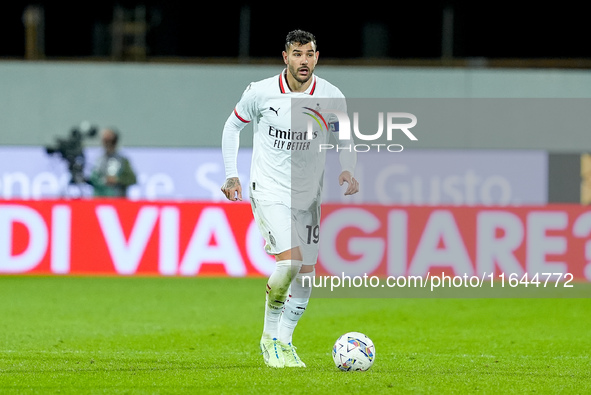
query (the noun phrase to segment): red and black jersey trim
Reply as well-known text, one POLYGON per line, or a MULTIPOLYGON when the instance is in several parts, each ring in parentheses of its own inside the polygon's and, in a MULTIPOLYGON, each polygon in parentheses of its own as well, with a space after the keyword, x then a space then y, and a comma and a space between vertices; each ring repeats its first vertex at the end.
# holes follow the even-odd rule
POLYGON ((316 77, 314 77, 314 80, 312 88, 310 92, 310 95, 313 95, 315 91, 317 82, 316 77))
MULTIPOLYGON (((283 94, 291 92, 288 86, 286 90, 286 88, 284 84, 284 76, 283 78, 284 73, 279 74, 279 84, 280 92, 283 94)), ((314 77, 313 84, 309 94, 312 95, 314 94, 316 88, 317 80, 315 76, 314 77)))
POLYGON ((236 109, 235 107, 234 112, 235 116, 241 121, 244 123, 250 123, 250 121, 246 120, 239 115, 236 110, 236 109))
POLYGON ((283 74, 280 74, 279 77, 279 88, 281 93, 284 94, 286 93, 286 89, 284 88, 283 79, 283 74))

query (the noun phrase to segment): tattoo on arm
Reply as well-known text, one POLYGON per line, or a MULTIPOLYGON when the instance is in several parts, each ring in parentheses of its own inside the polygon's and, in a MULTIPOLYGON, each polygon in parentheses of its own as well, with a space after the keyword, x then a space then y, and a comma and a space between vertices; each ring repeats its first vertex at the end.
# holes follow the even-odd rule
POLYGON ((240 185, 240 182, 238 178, 237 177, 233 177, 226 180, 226 188, 233 188, 240 185))

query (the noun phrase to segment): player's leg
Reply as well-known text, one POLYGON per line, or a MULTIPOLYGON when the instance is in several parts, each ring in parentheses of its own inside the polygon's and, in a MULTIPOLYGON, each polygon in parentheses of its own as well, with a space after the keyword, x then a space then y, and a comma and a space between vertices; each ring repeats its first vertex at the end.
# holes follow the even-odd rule
POLYGON ((283 309, 279 326, 279 339, 284 346, 284 354, 285 366, 292 367, 305 367, 305 365, 296 353, 292 340, 294 331, 299 321, 307 309, 312 290, 313 280, 315 273, 314 266, 317 260, 318 254, 318 226, 320 214, 320 207, 318 206, 309 211, 303 211, 299 210, 295 215, 297 223, 296 229, 300 230, 298 236, 301 249, 303 263, 299 272, 291 282, 289 298, 287 300, 283 309))
POLYGON ((286 302, 292 280, 297 274, 301 266, 301 259, 294 259, 300 256, 298 249, 292 249, 276 255, 276 264, 275 269, 268 279, 266 287, 266 293, 263 332, 261 339, 260 346, 265 363, 271 367, 285 367, 285 351, 286 345, 282 344, 279 339, 279 328, 280 318, 286 302))
POLYGON ((279 328, 279 340, 287 344, 292 342, 293 333, 298 322, 306 310, 311 295, 313 278, 315 273, 313 265, 304 264, 299 272, 295 277, 291 283, 289 296, 285 303, 281 317, 279 328))
POLYGON ((266 289, 263 332, 260 344, 265 363, 271 367, 284 367, 284 360, 281 346, 278 339, 278 329, 280 317, 288 292, 291 281, 298 272, 301 266, 301 255, 298 249, 293 249, 291 243, 291 210, 284 205, 268 202, 263 202, 250 197, 254 216, 260 231, 266 242, 265 249, 269 254, 275 255, 276 265, 267 282, 266 289))
POLYGON ((281 252, 275 255, 276 263, 275 268, 268 280, 266 286, 266 293, 265 316, 262 338, 270 339, 279 337, 279 327, 280 317, 289 294, 289 289, 293 279, 297 276, 302 265, 301 254, 298 247, 281 252))
POLYGON ((305 367, 306 365, 300 358, 296 352, 296 348, 293 344, 292 339, 294 331, 300 319, 306 310, 311 295, 313 278, 315 273, 313 265, 302 265, 302 268, 292 281, 290 288, 289 296, 284 305, 279 325, 279 340, 283 348, 285 365, 287 367, 305 367))
POLYGON ((300 271, 294 278, 291 284, 289 297, 285 304, 280 322, 279 335, 279 339, 284 343, 288 344, 292 342, 293 333, 298 322, 301 318, 307 307, 312 291, 313 279, 315 275, 315 266, 318 256, 319 229, 320 205, 314 205, 308 210, 298 210, 294 209, 294 227, 298 233, 293 236, 299 239, 291 242, 300 244, 302 264, 300 271))

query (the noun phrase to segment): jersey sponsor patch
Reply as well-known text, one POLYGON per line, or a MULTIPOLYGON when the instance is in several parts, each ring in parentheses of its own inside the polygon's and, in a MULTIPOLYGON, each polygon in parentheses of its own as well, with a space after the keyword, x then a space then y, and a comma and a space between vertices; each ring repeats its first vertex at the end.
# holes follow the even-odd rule
POLYGON ((339 122, 337 121, 332 121, 334 122, 329 122, 329 131, 334 132, 339 132, 339 122))

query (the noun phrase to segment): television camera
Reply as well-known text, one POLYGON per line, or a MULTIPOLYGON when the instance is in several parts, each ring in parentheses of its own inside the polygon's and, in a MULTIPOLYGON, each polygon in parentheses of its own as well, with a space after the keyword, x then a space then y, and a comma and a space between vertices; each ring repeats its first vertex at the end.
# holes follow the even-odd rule
POLYGON ((81 184, 85 182, 84 169, 86 161, 83 146, 83 139, 95 137, 99 129, 88 122, 83 122, 77 127, 73 127, 68 138, 56 138, 56 143, 52 146, 46 146, 45 148, 48 155, 59 155, 67 164, 69 173, 71 174, 70 184, 81 184))

